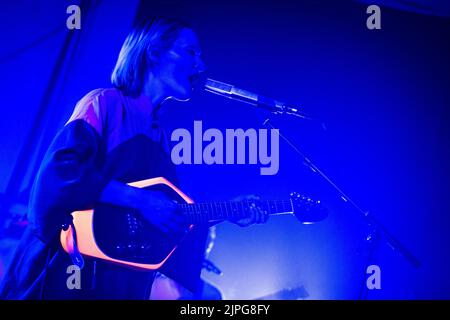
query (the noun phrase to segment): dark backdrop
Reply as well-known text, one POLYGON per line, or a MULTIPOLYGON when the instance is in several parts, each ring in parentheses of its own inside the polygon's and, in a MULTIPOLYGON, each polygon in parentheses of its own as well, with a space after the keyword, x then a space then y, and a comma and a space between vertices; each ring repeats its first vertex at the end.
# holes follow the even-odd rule
MULTIPOLYGON (((450 225, 448 195, 450 72, 450 32, 449 19, 382 7, 382 30, 366 29, 366 5, 347 1, 267 1, 232 1, 213 3, 190 1, 142 1, 137 11, 140 18, 150 15, 165 15, 180 18, 190 23, 199 34, 209 77, 304 107, 305 111, 326 122, 327 130, 303 120, 271 116, 272 122, 298 145, 345 191, 364 209, 371 212, 421 260, 423 266, 416 270, 383 242, 379 242, 373 262, 382 268, 382 289, 370 292, 369 298, 401 299, 416 298, 450 298, 449 252, 447 234, 450 225)), ((302 164, 297 155, 280 140, 280 170, 276 176, 260 176, 258 165, 180 165, 179 172, 183 187, 195 200, 230 199, 238 195, 251 193, 270 198, 284 198, 294 189, 322 200, 331 208, 329 219, 315 225, 301 225, 292 217, 274 217, 265 225, 242 229, 228 223, 217 226, 217 239, 210 257, 224 272, 223 276, 204 273, 205 279, 218 286, 226 298, 254 299, 288 288, 303 287, 312 299, 357 299, 367 265, 365 239, 368 231, 359 215, 343 202, 327 184, 302 164)), ((91 15, 90 21, 103 17, 101 28, 86 24, 82 31, 87 42, 82 42, 78 50, 96 58, 86 59, 77 72, 86 75, 66 82, 65 92, 73 93, 58 117, 46 124, 46 128, 57 128, 63 124, 77 99, 89 89, 108 85, 108 77, 127 27, 121 16, 123 1, 105 14, 107 6, 102 1, 103 9, 91 15)), ((252 107, 204 93, 200 89, 188 103, 168 102, 162 120, 169 132, 177 127, 192 130, 193 120, 203 120, 203 128, 263 128, 262 123, 269 115, 252 107)), ((33 123, 33 114, 25 111, 31 107, 4 93, 6 101, 1 107, 4 117, 21 117, 29 123, 33 123)), ((7 132, 14 132, 14 124, 4 120, 3 144, 8 146, 8 155, 18 151, 25 138, 7 132)), ((55 49, 45 46, 35 53, 36 69, 55 49)), ((5 185, 12 165, 4 161, 5 185)), ((7 88, 7 77, 1 77, 2 88, 7 88)), ((23 79, 33 68, 22 70, 23 79)), ((26 37, 26 33, 17 33, 13 38, 26 37)), ((52 111, 62 107, 54 105, 52 111)))

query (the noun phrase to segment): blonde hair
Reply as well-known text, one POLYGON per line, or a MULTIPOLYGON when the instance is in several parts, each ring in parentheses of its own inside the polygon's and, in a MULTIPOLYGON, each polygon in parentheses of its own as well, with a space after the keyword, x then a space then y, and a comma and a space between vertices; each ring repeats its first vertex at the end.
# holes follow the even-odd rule
POLYGON ((114 69, 111 76, 112 85, 120 90, 126 95, 135 97, 140 95, 144 84, 146 74, 151 66, 148 56, 149 49, 154 48, 165 49, 171 46, 178 36, 179 32, 183 29, 191 27, 187 23, 167 18, 157 17, 142 22, 135 25, 127 37, 122 47, 114 69))

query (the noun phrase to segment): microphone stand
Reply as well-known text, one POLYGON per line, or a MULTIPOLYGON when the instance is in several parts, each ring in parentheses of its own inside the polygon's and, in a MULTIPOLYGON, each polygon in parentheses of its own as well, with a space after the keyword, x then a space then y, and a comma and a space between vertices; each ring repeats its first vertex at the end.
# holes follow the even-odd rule
MULTIPOLYGON (((382 240, 407 260, 410 264, 416 268, 420 267, 421 263, 393 234, 389 232, 385 226, 371 213, 364 210, 359 206, 345 193, 316 165, 307 157, 303 151, 277 130, 276 131, 279 136, 299 155, 302 160, 304 165, 311 169, 315 173, 325 180, 337 193, 342 200, 347 203, 361 215, 367 224, 370 230, 365 240, 368 247, 367 267, 370 265, 380 241, 382 240)), ((364 277, 359 295, 359 299, 366 299, 367 293, 366 278, 364 277)), ((263 124, 263 125, 275 130, 275 127, 271 124, 270 119, 266 119, 263 124)))

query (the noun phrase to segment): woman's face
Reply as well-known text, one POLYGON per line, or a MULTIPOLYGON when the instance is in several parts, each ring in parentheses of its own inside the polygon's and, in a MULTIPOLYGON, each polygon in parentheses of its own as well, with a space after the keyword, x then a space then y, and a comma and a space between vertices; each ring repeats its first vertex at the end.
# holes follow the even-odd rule
POLYGON ((158 60, 158 65, 155 71, 156 75, 159 79, 165 96, 184 101, 190 99, 192 91, 201 73, 205 71, 205 65, 201 58, 201 52, 197 36, 191 29, 186 28, 181 30, 177 38, 169 50, 162 52, 158 60))

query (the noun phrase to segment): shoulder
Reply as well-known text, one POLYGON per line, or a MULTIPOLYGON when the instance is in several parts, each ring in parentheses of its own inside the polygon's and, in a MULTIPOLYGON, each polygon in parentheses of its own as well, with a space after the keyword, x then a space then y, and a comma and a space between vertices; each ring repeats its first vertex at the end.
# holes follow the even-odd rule
POLYGON ((110 117, 110 114, 114 114, 116 110, 120 108, 123 100, 123 95, 120 90, 113 88, 100 88, 91 91, 78 101, 72 114, 67 123, 77 120, 83 120, 95 128, 98 133, 101 134, 107 121, 107 118, 110 117))
POLYGON ((82 99, 79 100, 76 106, 77 107, 81 108, 92 105, 99 107, 105 107, 111 104, 113 104, 123 99, 123 95, 119 89, 113 88, 100 88, 91 91, 85 95, 82 99))

